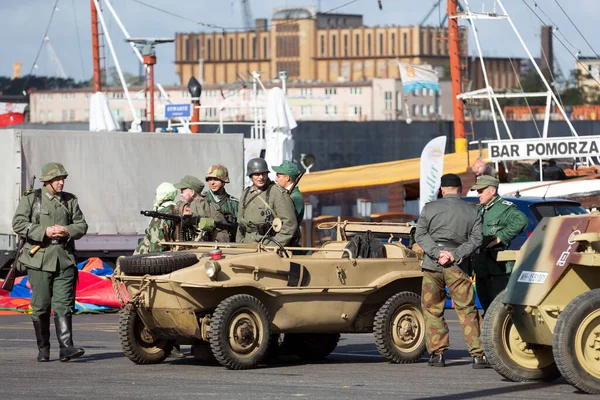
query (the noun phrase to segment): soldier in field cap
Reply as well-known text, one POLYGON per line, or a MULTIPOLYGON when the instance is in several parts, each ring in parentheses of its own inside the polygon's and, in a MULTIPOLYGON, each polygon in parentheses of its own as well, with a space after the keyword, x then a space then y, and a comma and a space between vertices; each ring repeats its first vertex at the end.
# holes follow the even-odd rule
POLYGON ((472 253, 482 244, 481 218, 476 208, 461 199, 462 185, 460 177, 454 174, 446 174, 441 177, 441 191, 444 198, 425 204, 419 217, 415 237, 416 242, 424 250, 423 269, 424 275, 422 283, 422 306, 425 322, 427 350, 431 355, 428 366, 445 367, 444 353, 449 347, 449 333, 444 314, 446 296, 445 287, 447 287, 459 317, 468 349, 473 358, 473 369, 488 368, 489 365, 483 351, 478 313, 475 307, 475 297, 473 285, 468 275, 468 261, 472 253))
POLYGON ((517 206, 511 202, 503 199, 498 195, 499 182, 497 178, 486 175, 482 175, 477 178, 475 185, 471 189, 476 191, 480 203, 478 209, 482 219, 483 241, 481 246, 473 257, 472 261, 477 281, 477 293, 484 313, 496 296, 505 289, 511 274, 514 261, 508 262, 496 262, 498 252, 508 249, 512 240, 528 226, 527 216, 519 210, 517 206))
MULTIPOLYGON (((289 191, 289 190, 297 179, 301 172, 300 171, 293 162, 285 160, 281 165, 271 167, 276 174, 276 181, 279 186, 289 191)), ((298 225, 294 238, 290 242, 289 246, 299 246, 301 234, 300 227, 304 217, 304 211, 305 205, 303 197, 297 184, 289 195, 293 203, 295 213, 298 225)))
POLYGON ((32 290, 31 304, 34 329, 38 348, 37 360, 42 363, 50 360, 50 314, 53 309, 56 334, 59 344, 59 361, 68 361, 84 354, 84 350, 73 345, 72 330, 72 315, 75 303, 75 289, 77 277, 77 269, 74 252, 74 241, 86 235, 88 227, 75 195, 62 191, 68 174, 63 165, 52 161, 42 167, 40 179, 43 183, 43 188, 29 191, 21 198, 12 221, 13 230, 25 239, 25 244, 18 262, 25 267, 32 290))
POLYGON ((204 189, 204 184, 201 180, 194 176, 186 175, 181 180, 181 181, 175 184, 175 188, 180 189, 182 198, 185 202, 190 203, 195 200, 201 197, 202 190, 204 189))

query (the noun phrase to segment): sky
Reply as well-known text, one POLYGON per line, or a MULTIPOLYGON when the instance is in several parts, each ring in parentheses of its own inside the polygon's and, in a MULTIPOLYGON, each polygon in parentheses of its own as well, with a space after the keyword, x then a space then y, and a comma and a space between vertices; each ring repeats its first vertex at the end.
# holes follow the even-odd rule
MULTIPOLYGON (((555 55, 564 74, 575 68, 576 61, 573 55, 579 52, 585 57, 593 57, 600 53, 600 41, 596 26, 600 12, 600 0, 503 0, 504 5, 534 57, 540 57, 540 33, 542 23, 527 6, 531 7, 546 24, 558 27, 557 35, 566 48, 555 38, 554 43, 555 55)), ((240 0, 215 1, 211 0, 110 0, 131 37, 175 38, 175 32, 198 32, 216 30, 200 24, 207 23, 226 28, 238 28, 244 25, 240 0), (167 10, 175 16, 156 10, 140 3, 167 10)), ((14 61, 22 62, 21 74, 26 76, 32 68, 35 75, 57 76, 56 69, 44 45, 34 69, 34 61, 39 50, 56 0, 0 0, 0 28, 2 35, 0 41, 0 76, 12 76, 14 61)), ((420 24, 438 0, 381 0, 384 10, 379 10, 376 0, 249 0, 253 18, 271 18, 274 7, 315 6, 320 2, 320 10, 324 12, 337 8, 334 12, 364 15, 364 24, 368 26, 403 25, 420 24)), ((47 35, 67 75, 78 81, 92 77, 90 0, 59 0, 47 35)), ((498 57, 527 57, 525 52, 506 20, 489 21, 480 20, 476 22, 484 55, 498 57)), ((136 75, 139 70, 139 62, 122 35, 115 20, 104 5, 105 20, 123 70, 136 75)), ((158 64, 155 68, 156 80, 164 85, 178 84, 174 63, 175 53, 174 44, 160 44, 157 49, 158 64)), ((501 11, 495 0, 467 0, 473 12, 501 11)), ((442 0, 443 10, 436 9, 426 22, 436 26, 445 13, 446 0, 442 0)), ((476 47, 470 31, 469 54, 476 54, 476 47)), ((115 65, 106 47, 107 67, 115 65)))

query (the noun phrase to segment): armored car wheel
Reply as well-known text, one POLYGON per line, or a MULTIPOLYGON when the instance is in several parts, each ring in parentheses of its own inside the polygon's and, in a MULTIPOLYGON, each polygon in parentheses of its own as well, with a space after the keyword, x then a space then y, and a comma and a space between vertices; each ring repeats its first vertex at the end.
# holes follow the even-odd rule
POLYGON ((254 296, 243 294, 238 294, 225 299, 216 308, 211 320, 210 331, 210 346, 215 357, 220 364, 228 368, 237 370, 254 368, 264 359, 267 353, 271 336, 270 322, 268 312, 264 305, 254 296))
POLYGON ((426 350, 424 317, 422 312, 420 295, 412 292, 400 292, 389 298, 376 314, 374 321, 374 334, 378 351, 388 360, 395 363, 415 363, 426 350))
POLYGON ((560 314, 553 334, 553 351, 558 368, 564 377, 570 384, 587 393, 594 394, 600 394, 600 289, 595 289, 579 295, 568 304, 560 314))
POLYGON ((285 334, 284 337, 282 347, 286 349, 290 349, 292 353, 305 360, 314 361, 321 360, 327 357, 336 348, 340 338, 340 334, 312 333, 297 333, 295 334, 285 334))
POLYGON ((173 347, 174 340, 158 339, 154 338, 145 326, 134 307, 128 306, 121 311, 119 323, 119 334, 122 348, 126 356, 132 361, 137 364, 155 364, 164 361, 170 353, 173 347))
POLYGON ((523 341, 514 325, 508 312, 502 302, 504 291, 497 296, 488 309, 483 320, 482 335, 484 350, 489 362, 498 373, 511 381, 532 382, 552 381, 560 376, 552 352, 552 348, 548 346, 529 344, 523 341))
POLYGON ((195 254, 189 253, 149 253, 123 257, 118 260, 119 266, 122 272, 128 275, 134 276, 155 275, 161 275, 173 272, 177 270, 191 266, 197 263, 198 259, 195 254))

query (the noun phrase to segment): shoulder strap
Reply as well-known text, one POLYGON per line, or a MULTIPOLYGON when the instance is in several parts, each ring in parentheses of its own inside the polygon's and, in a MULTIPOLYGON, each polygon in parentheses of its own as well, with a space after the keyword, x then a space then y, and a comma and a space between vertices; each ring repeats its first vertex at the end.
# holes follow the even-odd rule
POLYGON ((41 203, 42 199, 41 198, 41 189, 36 189, 34 192, 34 200, 32 205, 32 209, 31 222, 38 224, 40 223, 41 203))

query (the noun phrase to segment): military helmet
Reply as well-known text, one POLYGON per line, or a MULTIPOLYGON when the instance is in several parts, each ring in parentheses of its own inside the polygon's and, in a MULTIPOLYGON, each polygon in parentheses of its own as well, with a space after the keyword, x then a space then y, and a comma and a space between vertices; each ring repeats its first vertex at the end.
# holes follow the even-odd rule
POLYGON ((211 165, 208 170, 205 179, 208 181, 209 178, 215 178, 225 183, 229 183, 228 171, 226 167, 222 165, 219 164, 215 165, 211 165))
POLYGON ((67 178, 68 174, 64 167, 61 163, 51 162, 42 166, 41 171, 41 175, 39 179, 42 182, 47 182, 52 180, 58 177, 63 177, 67 178))
POLYGON ((247 176, 258 173, 269 172, 269 169, 267 163, 264 159, 260 158, 254 158, 250 160, 249 159, 247 166, 247 176))

